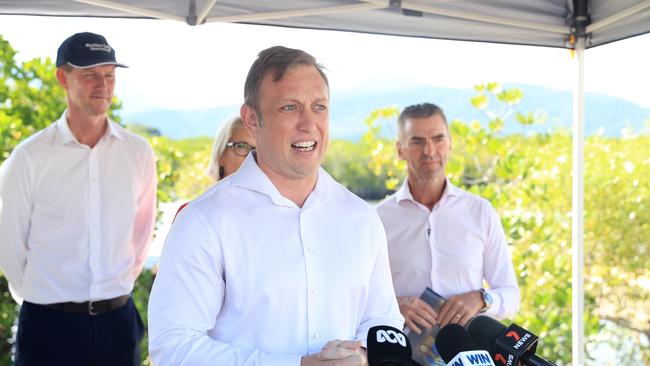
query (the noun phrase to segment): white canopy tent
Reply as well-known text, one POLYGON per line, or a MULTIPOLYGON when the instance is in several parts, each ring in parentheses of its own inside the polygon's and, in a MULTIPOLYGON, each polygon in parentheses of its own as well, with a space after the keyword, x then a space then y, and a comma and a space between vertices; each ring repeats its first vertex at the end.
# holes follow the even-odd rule
POLYGON ((192 25, 199 25, 210 22, 230 22, 315 29, 348 31, 403 36, 502 43, 575 49, 576 77, 574 100, 573 143, 573 206, 572 211, 573 282, 572 292, 573 330, 572 364, 584 365, 584 327, 582 314, 584 310, 583 267, 584 145, 584 50, 589 48, 650 32, 650 0, 396 0, 273 0, 111 0, 0 0, 0 14, 17 15, 41 15, 71 17, 107 17, 172 19, 192 25))
POLYGON ((574 47, 570 35, 585 35, 587 48, 650 32, 650 0, 468 0, 277 0, 271 1, 249 0, 52 0, 0 0, 0 14, 171 19, 195 25, 211 22, 230 22, 397 35, 404 36, 570 48, 574 47), (580 32, 580 26, 587 27, 580 32))
POLYGON ((211 22, 231 22, 317 29, 360 32, 443 39, 477 41, 569 48, 574 48, 569 35, 576 35, 579 27, 583 25, 587 48, 650 32, 650 0, 412 0, 277 0, 271 1, 253 0, 0 0, 0 14, 171 19, 195 25, 211 22))

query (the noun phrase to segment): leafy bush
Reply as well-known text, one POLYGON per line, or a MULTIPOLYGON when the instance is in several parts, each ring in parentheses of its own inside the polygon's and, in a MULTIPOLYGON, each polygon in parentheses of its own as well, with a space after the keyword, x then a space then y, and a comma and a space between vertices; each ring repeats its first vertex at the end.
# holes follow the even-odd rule
POLYGON ((18 314, 18 306, 11 297, 5 277, 0 275, 0 365, 11 365, 11 352, 14 340, 12 339, 15 332, 12 328, 14 327, 18 314))

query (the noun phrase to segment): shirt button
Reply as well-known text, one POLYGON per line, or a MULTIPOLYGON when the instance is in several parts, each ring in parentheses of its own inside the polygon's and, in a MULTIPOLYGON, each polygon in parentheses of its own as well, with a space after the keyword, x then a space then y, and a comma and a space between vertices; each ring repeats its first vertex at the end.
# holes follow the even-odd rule
POLYGON ((312 293, 315 297, 317 294, 317 289, 315 288, 313 290, 312 288, 312 293))
POLYGON ((313 339, 315 340, 319 339, 319 335, 318 333, 314 333, 312 336, 313 339))

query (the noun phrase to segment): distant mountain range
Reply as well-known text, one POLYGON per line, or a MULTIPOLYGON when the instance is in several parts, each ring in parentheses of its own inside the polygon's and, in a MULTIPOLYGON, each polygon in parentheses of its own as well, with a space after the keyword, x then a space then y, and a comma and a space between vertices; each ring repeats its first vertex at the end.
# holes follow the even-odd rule
MULTIPOLYGON (((395 84, 388 82, 381 83, 377 82, 349 90, 332 92, 330 124, 331 137, 337 139, 357 140, 367 129, 363 122, 373 110, 391 106, 402 108, 411 104, 423 102, 432 102, 442 106, 449 120, 458 119, 467 122, 474 120, 485 121, 486 117, 470 104, 470 98, 476 95, 475 90, 447 88, 418 84, 395 84)), ((152 109, 142 112, 122 115, 123 121, 128 124, 137 123, 154 128, 170 138, 177 139, 200 136, 213 136, 219 125, 231 116, 239 114, 239 104, 217 108, 186 110, 152 109)), ((620 136, 622 128, 631 128, 634 132, 643 129, 650 118, 650 110, 619 98, 601 94, 587 93, 585 101, 586 111, 585 131, 587 135, 599 132, 609 136, 620 136)), ((531 112, 545 115, 545 124, 527 127, 526 131, 543 132, 558 128, 571 128, 572 118, 572 92, 564 90, 557 90, 535 85, 519 85, 505 84, 503 88, 517 87, 523 91, 523 98, 515 110, 525 114, 531 112)), ((512 120, 504 126, 504 133, 514 133, 522 131, 519 124, 512 120)), ((390 129, 388 134, 394 134, 396 130, 390 129)))

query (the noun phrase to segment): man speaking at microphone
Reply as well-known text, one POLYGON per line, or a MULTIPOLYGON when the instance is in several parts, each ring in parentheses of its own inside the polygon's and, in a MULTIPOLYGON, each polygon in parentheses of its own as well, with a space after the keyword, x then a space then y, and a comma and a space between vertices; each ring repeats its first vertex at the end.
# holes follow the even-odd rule
POLYGON ((329 85, 322 68, 312 56, 303 51, 277 46, 262 51, 251 67, 245 83, 245 102, 241 109, 241 119, 256 141, 256 149, 248 155, 239 170, 190 203, 178 216, 169 233, 149 303, 150 351, 155 365, 367 365, 367 354, 361 346, 372 326, 385 325, 401 328, 403 324, 391 282, 385 235, 379 218, 372 208, 332 179, 320 166, 329 139, 329 85))
POLYGON ((445 168, 452 146, 450 131, 443 110, 430 102, 406 107, 398 117, 398 139, 396 145, 399 157, 407 162, 408 175, 401 188, 377 207, 387 234, 391 272, 400 310, 409 328, 417 334, 436 323, 442 326, 452 323, 465 324, 479 312, 498 318, 511 317, 519 309, 520 295, 504 232, 498 216, 488 201, 453 186, 446 176, 445 168), (426 286, 448 299, 438 313, 419 298, 426 286), (484 280, 490 286, 484 290, 484 280))

